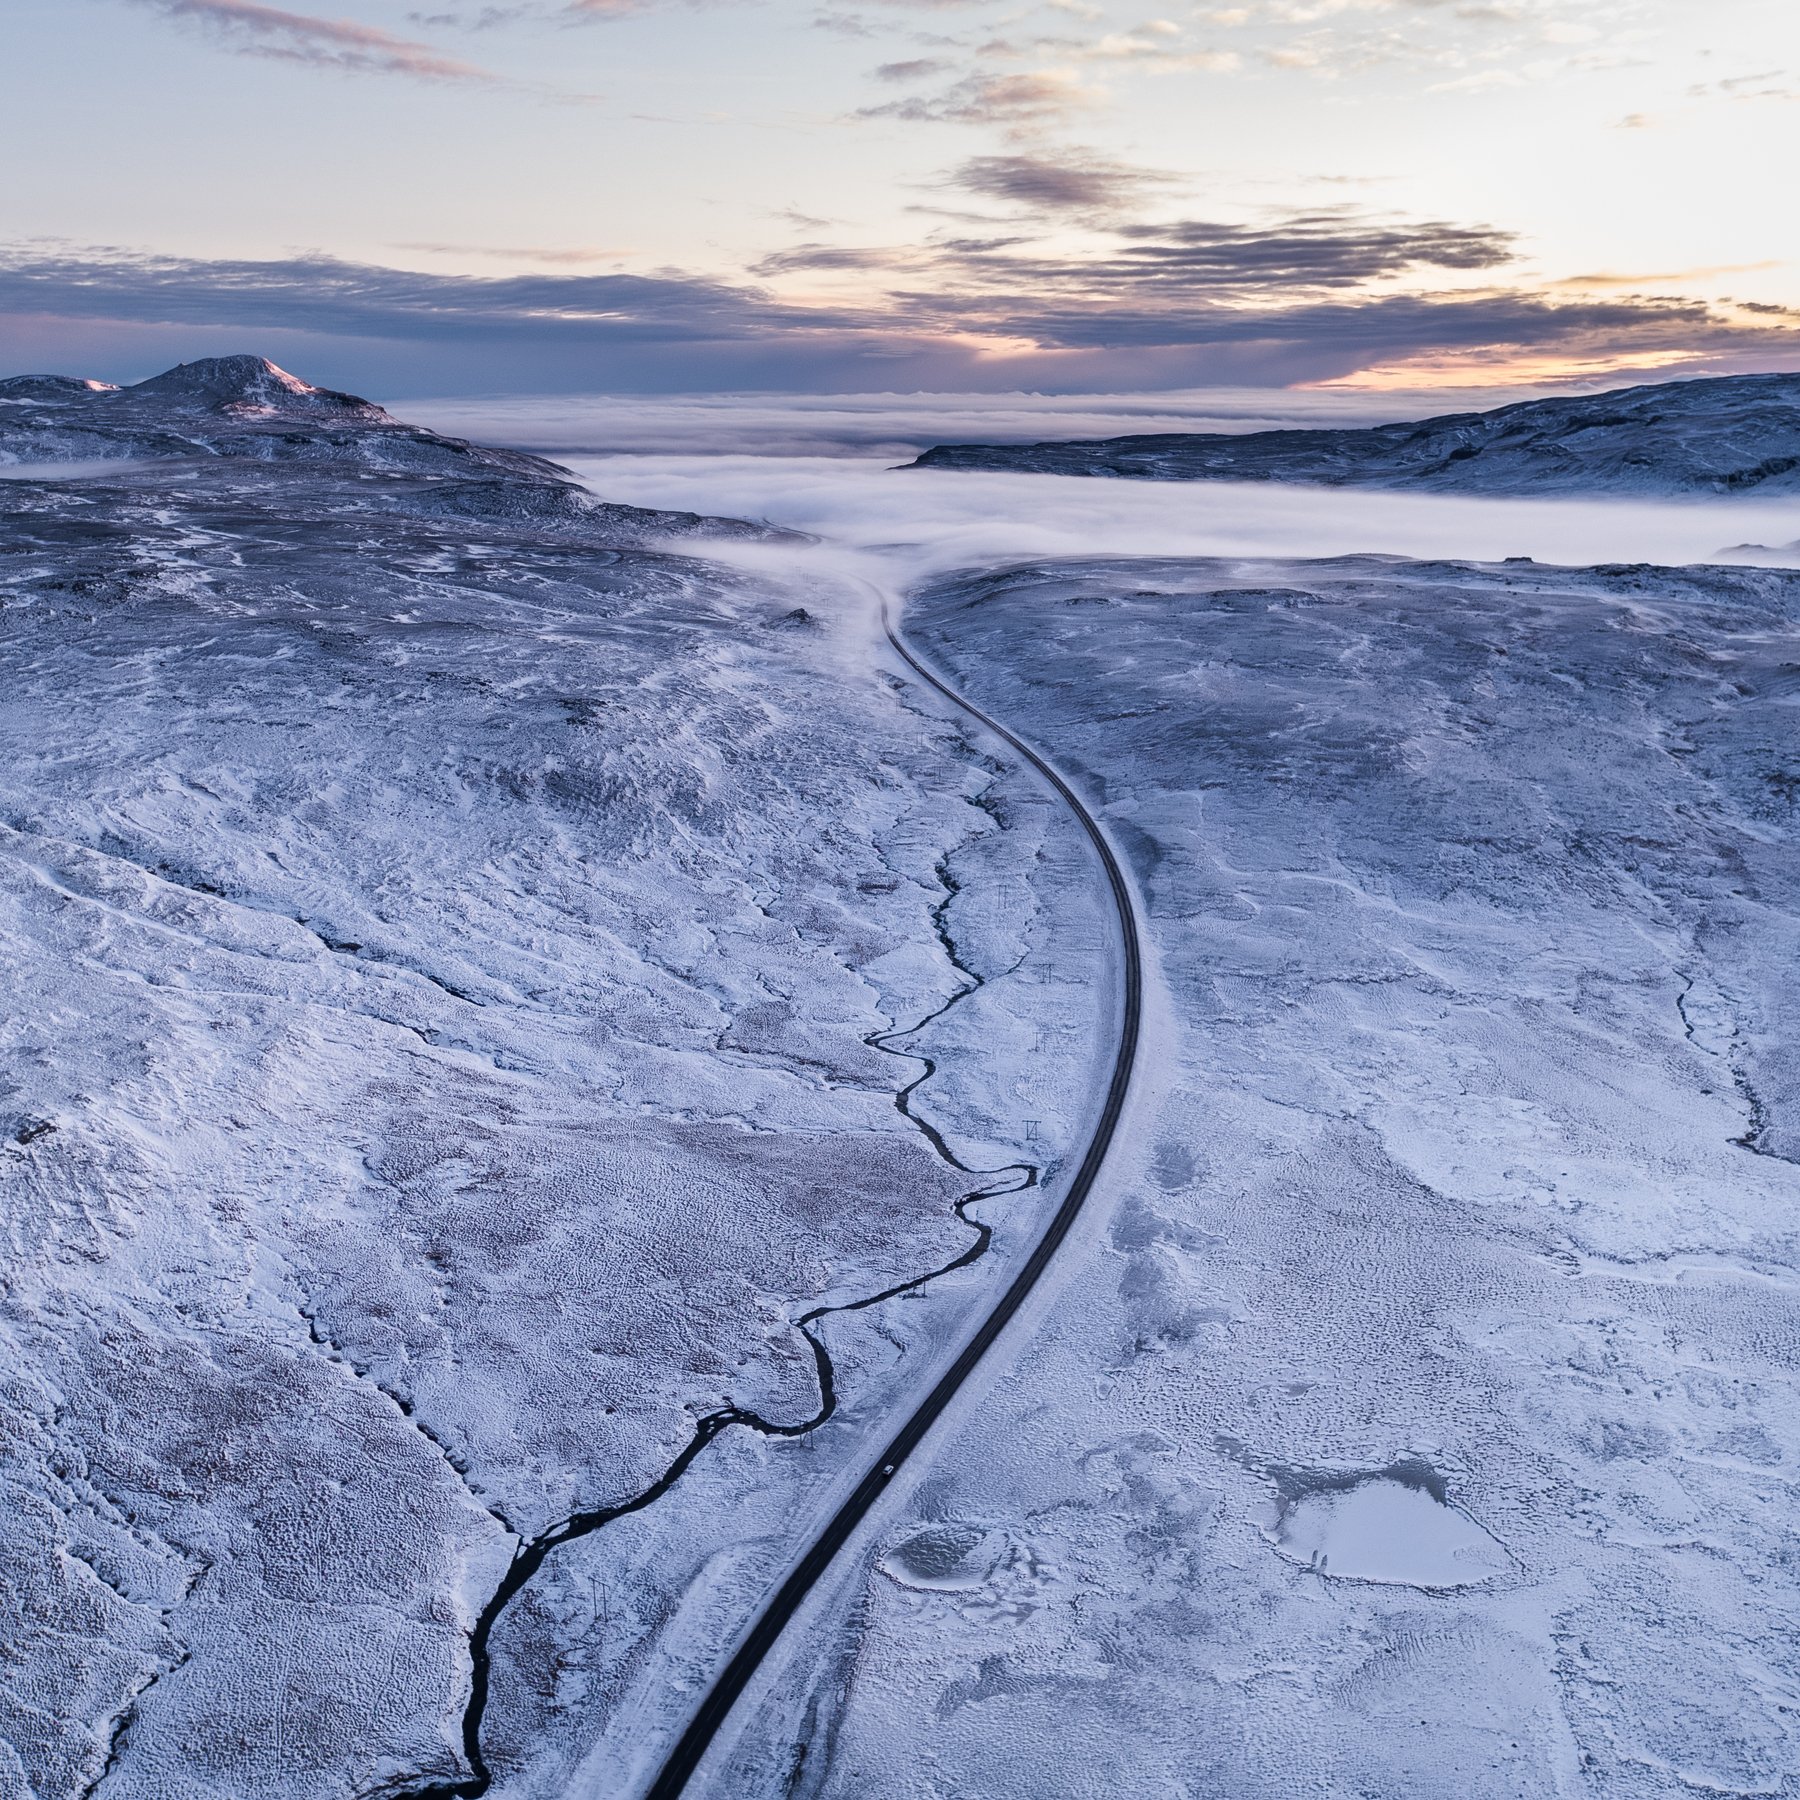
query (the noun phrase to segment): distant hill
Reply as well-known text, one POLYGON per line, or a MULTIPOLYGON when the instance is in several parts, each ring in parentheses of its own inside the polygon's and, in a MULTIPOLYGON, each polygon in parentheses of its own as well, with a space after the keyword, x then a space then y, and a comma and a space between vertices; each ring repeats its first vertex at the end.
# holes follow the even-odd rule
POLYGON ((1246 434, 1172 433, 1022 445, 945 444, 928 450, 908 467, 1019 471, 1159 480, 1267 481, 1487 494, 1552 493, 1800 495, 1800 373, 1702 379, 1626 389, 1599 395, 1542 399, 1494 409, 1367 428, 1276 430, 1246 434))

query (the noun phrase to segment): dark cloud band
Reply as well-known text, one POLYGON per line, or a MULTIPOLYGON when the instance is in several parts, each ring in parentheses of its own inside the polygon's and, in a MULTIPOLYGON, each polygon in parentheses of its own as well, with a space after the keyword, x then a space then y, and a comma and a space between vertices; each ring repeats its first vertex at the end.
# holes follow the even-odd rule
MULTIPOLYGON (((1156 239, 1122 233, 1126 253, 1086 264, 1027 258, 1015 243, 895 253, 885 269, 889 289, 857 302, 798 304, 761 287, 690 276, 562 273, 485 277, 425 273, 325 259, 205 261, 101 251, 18 250, 0 256, 0 355, 16 362, 30 345, 139 342, 209 352, 226 331, 250 345, 298 334, 326 353, 334 343, 365 386, 370 368, 400 370, 417 392, 506 387, 868 387, 873 364, 892 364, 907 386, 1035 382, 1086 387, 1316 379, 1425 354, 1491 348, 1600 359, 1656 354, 1769 359, 1800 355, 1800 332, 1789 318, 1725 316, 1698 302, 1626 295, 1581 299, 1521 291, 1427 293, 1355 292, 1356 282, 1416 267, 1480 268, 1504 253, 1504 239, 1449 227, 1394 228, 1314 221, 1296 233, 1180 224, 1156 239)), ((883 254, 811 246, 769 272, 796 266, 882 271, 883 254)))

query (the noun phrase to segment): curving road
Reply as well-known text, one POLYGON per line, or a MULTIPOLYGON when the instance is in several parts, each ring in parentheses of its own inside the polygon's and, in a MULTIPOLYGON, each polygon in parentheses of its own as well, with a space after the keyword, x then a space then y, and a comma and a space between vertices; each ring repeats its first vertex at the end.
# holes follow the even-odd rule
POLYGON ((884 601, 880 610, 889 644, 915 675, 1015 751, 1049 784, 1084 828, 1106 877, 1120 934, 1123 969, 1122 1012, 1118 1044, 1102 1109, 1079 1165, 1053 1217, 1002 1296, 945 1373, 886 1446, 871 1469, 833 1515, 740 1643, 647 1791, 645 1800, 678 1800, 747 1685, 804 1600, 1027 1299, 1080 1214, 1112 1144, 1127 1099, 1140 1033, 1142 1001, 1142 953, 1130 888, 1115 853, 1091 811, 1056 769, 1017 735, 962 696, 902 642, 884 601))

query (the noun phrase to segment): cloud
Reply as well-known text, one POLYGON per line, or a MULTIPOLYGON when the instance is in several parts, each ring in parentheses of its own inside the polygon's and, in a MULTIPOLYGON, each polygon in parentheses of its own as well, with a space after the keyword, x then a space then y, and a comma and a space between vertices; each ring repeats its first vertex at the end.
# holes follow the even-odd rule
POLYGON ((1216 299, 1338 289, 1387 280, 1417 270, 1483 271, 1500 267, 1512 258, 1512 236, 1486 227, 1463 227, 1439 221, 1386 222, 1339 209, 1290 215, 1264 224, 1244 225, 1195 220, 1114 227, 1117 248, 1110 254, 1081 258, 986 261, 980 275, 989 284, 1003 281, 1022 291, 1087 295, 1097 307, 1133 299, 1178 304, 1185 296, 1202 295, 1216 299))
POLYGON ((1426 91, 1433 93, 1480 93, 1506 89, 1516 89, 1529 85, 1526 73, 1510 68, 1497 68, 1480 71, 1431 85, 1426 91))
POLYGON ((1561 290, 1622 289, 1640 290, 1652 284, 1676 284, 1715 280, 1728 275, 1764 272, 1784 266, 1780 261, 1764 260, 1750 263, 1703 266, 1649 273, 1631 274, 1608 272, 1592 272, 1559 279, 1548 284, 1551 288, 1561 290))
POLYGON ((649 0, 543 0, 537 4, 487 5, 473 12, 408 13, 409 21, 426 28, 445 27, 479 31, 510 24, 529 21, 569 25, 607 21, 634 14, 649 4, 649 0))
POLYGON ((1127 32, 1108 32, 1080 46, 1074 53, 1083 60, 1138 63, 1155 73, 1197 72, 1232 73, 1242 66, 1242 58, 1235 50, 1183 49, 1180 40, 1181 28, 1165 20, 1153 20, 1127 32))
POLYGON ((946 178, 945 186, 1036 211, 1081 213, 1115 210, 1176 178, 1165 173, 1131 167, 1087 153, 1069 152, 1057 157, 1024 154, 976 156, 967 160, 946 178))
POLYGON ((1711 315, 1701 303, 1637 301, 1562 303, 1524 292, 1488 295, 1402 295, 1297 304, 1236 305, 1195 300, 1182 305, 1099 308, 1035 299, 990 307, 982 323, 989 333, 1065 350, 1279 345, 1326 352, 1325 360, 1354 364, 1383 361, 1424 350, 1449 350, 1481 345, 1542 348, 1548 345, 1582 345, 1609 331, 1631 338, 1653 337, 1660 346, 1684 334, 1696 342, 1707 338, 1711 315))
POLYGON ((212 261, 101 251, 69 254, 0 253, 0 310, 55 311, 78 317, 274 326, 348 335, 469 341, 526 330, 553 336, 590 327, 624 335, 650 329, 661 341, 767 326, 804 327, 806 317, 728 283, 688 276, 530 274, 486 277, 424 273, 317 257, 270 261, 212 261))
POLYGON ((135 0, 136 4, 181 21, 189 21, 214 33, 235 53, 348 72, 396 75, 436 82, 499 84, 502 79, 476 66, 445 56, 431 47, 353 21, 325 19, 287 11, 250 0, 135 0))
MULTIPOLYGON (((993 471, 917 470, 892 474, 887 458, 776 459, 765 446, 783 440, 783 415, 801 408, 768 406, 772 419, 763 432, 733 431, 734 419, 721 416, 706 454, 686 457, 640 456, 571 459, 576 472, 605 498, 643 506, 723 512, 787 525, 826 540, 818 548, 752 551, 758 564, 804 579, 807 569, 874 575, 899 588, 943 571, 1006 561, 1204 556, 1298 558, 1365 553, 1494 561, 1513 554, 1577 568, 1603 562, 1717 562, 1719 545, 1791 530, 1791 513, 1746 499, 1690 499, 1677 506, 1632 499, 1513 498, 1321 488, 1276 482, 1232 483, 1101 480, 993 471)), ((1374 411, 1387 420, 1441 413, 1442 401, 1415 393, 1374 411)), ((507 419, 490 421, 468 408, 464 427, 492 440, 494 423, 529 433, 536 422, 522 406, 507 419)), ((634 409, 652 427, 672 409, 665 403, 634 409)), ((1047 433, 1062 435, 1061 422, 1047 419, 1047 433)), ((935 441, 955 440, 941 427, 935 441)))
POLYGON ((1072 76, 1055 70, 1032 73, 971 75, 935 96, 916 96, 858 110, 857 117, 988 125, 1012 125, 1062 116, 1096 98, 1072 76))
MULTIPOLYGON (((1117 235, 1121 254, 1061 262, 1011 246, 926 246, 898 252, 844 252, 831 267, 868 273, 857 299, 791 301, 761 285, 672 273, 650 276, 548 272, 486 277, 424 273, 316 258, 269 262, 217 262, 38 246, 0 254, 0 364, 64 362, 80 373, 137 376, 185 356, 261 348, 316 379, 378 391, 801 389, 855 391, 895 384, 887 369, 902 369, 904 387, 1139 387, 1327 381, 1434 356, 1476 358, 1497 380, 1520 355, 1593 365, 1800 361, 1800 331, 1790 316, 1724 311, 1694 300, 1516 291, 1395 293, 1359 290, 1356 282, 1414 268, 1485 266, 1506 240, 1480 231, 1314 218, 1256 228, 1183 223, 1155 237, 1117 235)), ((835 246, 811 245, 771 272, 819 267, 835 246)))
MULTIPOLYGON (((875 456, 891 462, 940 442, 1031 443, 1050 438, 1098 437, 1160 431, 1240 431, 1327 425, 1375 425, 1396 417, 1394 397, 1330 389, 1289 391, 1264 389, 1181 393, 1048 395, 1013 391, 990 394, 702 394, 641 398, 577 395, 419 401, 407 415, 457 435, 504 444, 532 443, 557 456, 626 452, 698 455, 875 456)), ((1496 405, 1528 393, 1489 389, 1474 403, 1496 405)), ((1444 411, 1443 394, 1416 397, 1420 411, 1444 411)))
POLYGON ((1489 270, 1512 258, 1512 235, 1489 227, 1465 227, 1439 221, 1385 223, 1336 210, 1290 215, 1271 225, 1243 226, 1194 221, 1162 226, 1134 225, 1123 229, 1121 235, 1133 241, 1136 253, 1164 268, 1178 268, 1187 273, 1222 271, 1258 279, 1332 284, 1370 280, 1421 267, 1467 270, 1489 270))
POLYGON ((918 58, 884 63, 872 72, 875 79, 885 82, 903 82, 927 78, 950 71, 954 65, 939 58, 918 58))
POLYGON ((766 256, 754 266, 753 272, 764 277, 789 273, 824 271, 857 271, 890 267, 905 254, 881 248, 861 248, 808 243, 766 256))
MULTIPOLYGON (((1535 53, 1543 53, 1527 72, 1534 81, 1570 68, 1619 65, 1582 47, 1629 38, 1630 0, 1464 0, 1249 0, 1235 5, 1199 7, 1191 16, 1201 28, 1230 31, 1246 62, 1327 81, 1385 65, 1440 71, 1445 82, 1464 81, 1471 92, 1502 83, 1535 53)), ((1146 67, 1159 66, 1141 28, 1126 35, 1119 53, 1146 57, 1146 67)))
POLYGON ((1721 98, 1740 101, 1774 100, 1779 101, 1800 100, 1800 83, 1785 70, 1773 70, 1729 78, 1690 87, 1687 93, 1694 98, 1721 98))

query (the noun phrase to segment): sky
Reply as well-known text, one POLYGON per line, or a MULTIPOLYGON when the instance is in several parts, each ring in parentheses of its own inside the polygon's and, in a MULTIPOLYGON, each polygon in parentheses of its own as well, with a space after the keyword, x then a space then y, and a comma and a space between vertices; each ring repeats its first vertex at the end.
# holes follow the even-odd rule
POLYGON ((8 0, 0 10, 0 92, 16 171, 0 204, 0 373, 53 370, 128 381, 193 356, 256 350, 318 382, 386 395, 774 392, 835 393, 1525 389, 1800 366, 1800 213, 1786 197, 1800 132, 1800 9, 1790 0, 1197 0, 924 0, 336 0, 325 9, 242 0, 8 0))

